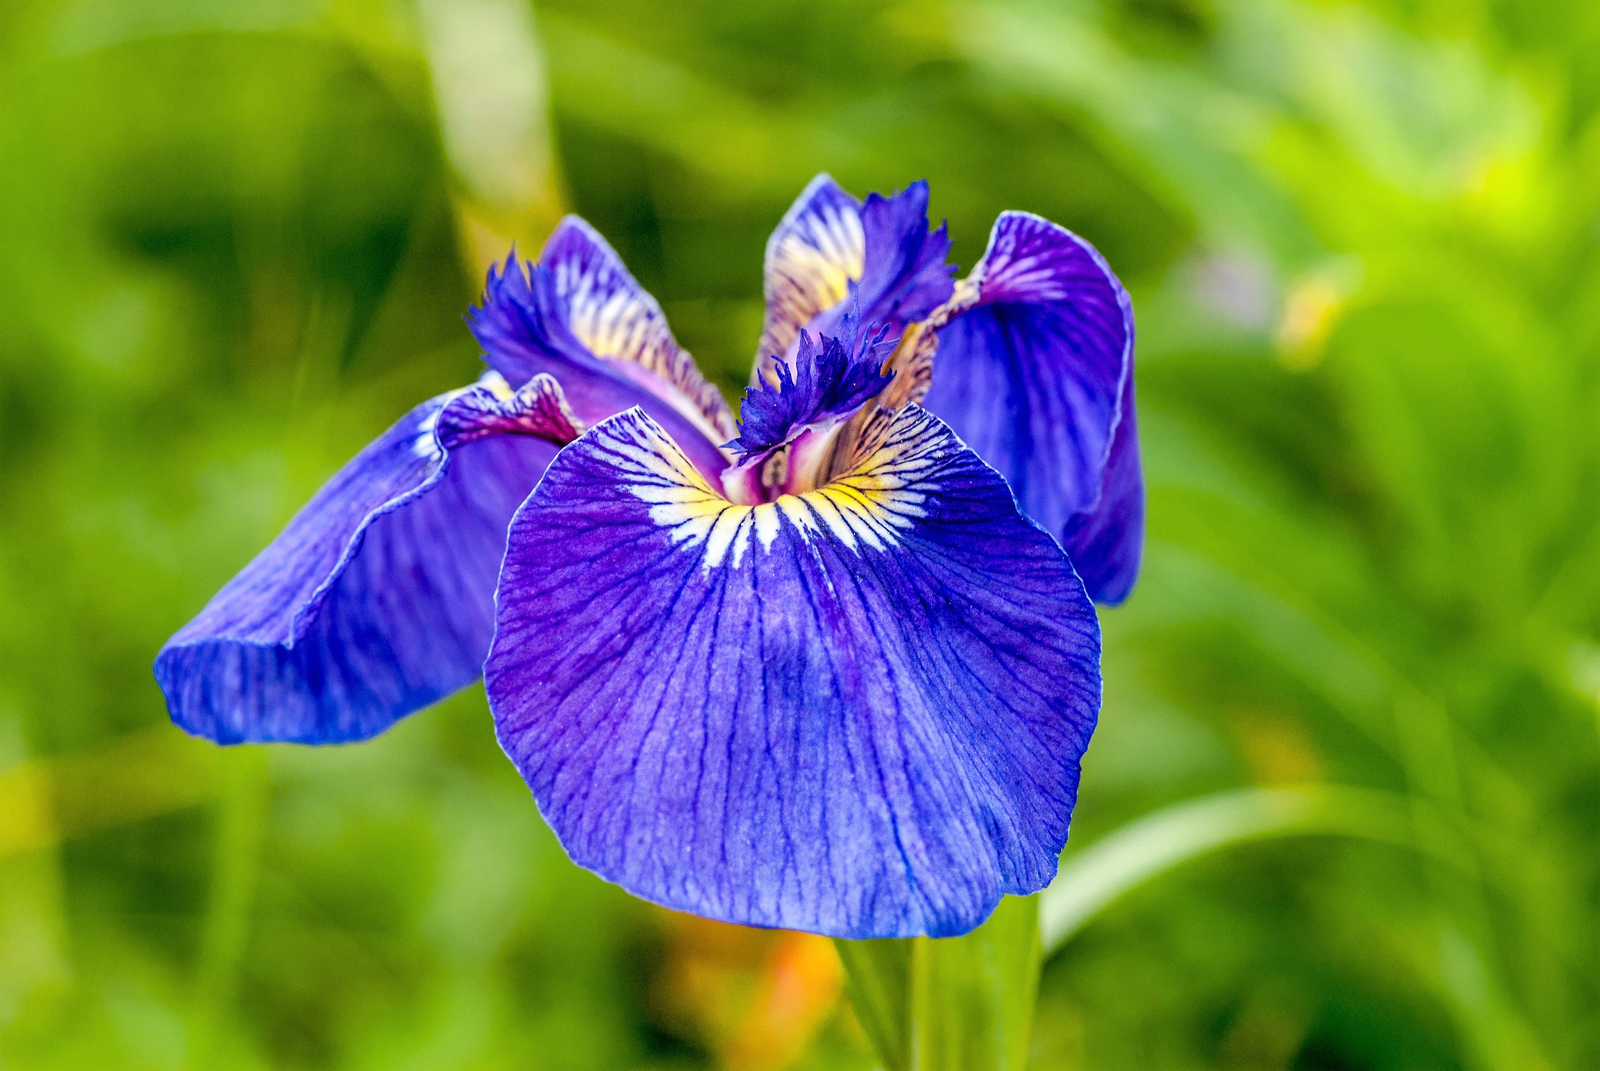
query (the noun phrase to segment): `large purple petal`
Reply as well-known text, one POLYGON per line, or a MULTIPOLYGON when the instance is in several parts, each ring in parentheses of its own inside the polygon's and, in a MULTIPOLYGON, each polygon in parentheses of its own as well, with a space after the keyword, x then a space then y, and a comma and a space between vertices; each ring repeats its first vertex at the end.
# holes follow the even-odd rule
POLYGON ((1006 212, 997 220, 985 255, 948 307, 935 314, 937 345, 931 386, 923 402, 1007 479, 1025 512, 1062 540, 1095 600, 1113 604, 1125 598, 1136 577, 1143 531, 1143 489, 1133 405, 1133 318, 1128 295, 1098 253, 1073 233, 1030 213, 1006 212))
POLYGON ((478 677, 492 633, 493 594, 509 520, 538 480, 558 446, 575 433, 553 380, 539 376, 515 395, 481 386, 436 397, 410 412, 333 476, 277 537, 162 648, 154 667, 174 721, 186 731, 224 743, 252 741, 339 742, 371 737, 404 715, 459 689, 478 677))
POLYGON ((731 412, 718 390, 701 376, 690 356, 674 341, 658 303, 630 276, 617 254, 586 222, 567 216, 548 239, 537 264, 520 264, 513 254, 499 270, 490 270, 481 306, 471 310, 468 320, 489 364, 515 385, 540 372, 558 378, 576 415, 589 425, 637 405, 665 426, 708 474, 715 474, 728 463, 716 446, 735 434, 731 412))
POLYGON ((735 506, 715 492, 653 421, 636 411, 608 420, 564 450, 512 524, 485 680, 500 739, 572 858, 644 898, 713 918, 856 938, 966 932, 986 918, 1003 893, 1030 894, 1052 879, 1075 801, 1079 763, 1099 710, 1099 631, 1094 611, 1066 557, 1050 537, 1019 515, 1006 484, 931 415, 913 405, 901 411, 840 479, 822 489, 756 506, 735 506))
POLYGON ((848 308, 848 283, 857 282, 861 323, 885 327, 896 338, 907 324, 926 317, 950 297, 953 286, 946 261, 950 244, 944 225, 931 231, 927 221, 928 187, 922 180, 888 197, 873 193, 861 204, 825 175, 819 175, 804 191, 769 240, 765 264, 766 320, 753 379, 770 378, 772 356, 790 357, 800 329, 806 326, 821 334, 836 334, 848 308))

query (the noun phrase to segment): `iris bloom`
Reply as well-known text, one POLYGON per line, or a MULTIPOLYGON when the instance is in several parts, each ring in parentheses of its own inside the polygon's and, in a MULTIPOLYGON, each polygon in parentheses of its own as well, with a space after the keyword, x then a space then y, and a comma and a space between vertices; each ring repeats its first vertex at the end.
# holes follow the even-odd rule
POLYGON ((1098 602, 1120 602, 1135 579, 1142 536, 1142 488, 1134 417, 1131 304, 1115 277, 1088 243, 1036 215, 1002 214, 974 272, 953 284, 945 232, 928 228, 926 185, 861 202, 821 175, 787 213, 766 248, 766 325, 740 422, 671 336, 660 310, 591 227, 569 217, 531 265, 508 259, 469 318, 490 369, 478 383, 422 403, 335 475, 277 538, 160 651, 155 670, 177 725, 212 740, 323 743, 363 739, 483 674, 498 735, 572 859, 647 899, 714 918, 857 938, 966 932, 988 915, 1002 894, 1035 892, 1054 876, 1100 700, 1098 602))

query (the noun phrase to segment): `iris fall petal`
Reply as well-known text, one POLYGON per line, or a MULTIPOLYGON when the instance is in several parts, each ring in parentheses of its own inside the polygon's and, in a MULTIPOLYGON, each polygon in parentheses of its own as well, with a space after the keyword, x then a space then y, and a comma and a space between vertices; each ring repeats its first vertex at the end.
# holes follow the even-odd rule
POLYGON ((1079 763, 1099 710, 1099 632, 1094 610, 1059 545, 1018 513, 1006 484, 925 410, 910 405, 892 417, 839 478, 823 488, 756 506, 734 505, 718 494, 656 423, 636 410, 605 421, 565 449, 512 523, 485 679, 499 737, 574 860, 654 902, 720 919, 857 938, 966 932, 988 915, 1003 893, 1032 893, 1053 877, 1076 793, 1079 763))
POLYGON ((331 743, 371 737, 404 715, 467 685, 478 676, 492 632, 493 594, 509 521, 561 444, 577 432, 550 377, 538 377, 518 392, 479 386, 437 397, 415 408, 335 474, 277 537, 160 650, 154 670, 175 722, 187 731, 219 742, 276 741, 331 743))

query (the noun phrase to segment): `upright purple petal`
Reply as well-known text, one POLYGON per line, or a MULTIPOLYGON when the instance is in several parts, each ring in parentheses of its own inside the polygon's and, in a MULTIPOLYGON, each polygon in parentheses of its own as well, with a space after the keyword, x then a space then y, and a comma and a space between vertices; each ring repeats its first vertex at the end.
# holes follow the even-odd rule
POLYGON ((757 374, 771 369, 766 359, 774 355, 786 355, 799 333, 816 315, 842 302, 848 294, 849 282, 860 280, 864 268, 865 236, 860 216, 860 203, 825 173, 817 175, 802 192, 768 240, 764 260, 765 321, 757 359, 757 374))
POLYGON ((1030 894, 1052 879, 1075 799, 1080 758, 1094 726, 1100 697, 1098 620, 1069 561, 1050 537, 1019 515, 1006 484, 931 415, 912 405, 888 420, 841 477, 824 488, 757 506, 733 505, 717 493, 653 420, 636 411, 607 420, 564 450, 512 524, 485 680, 499 736, 573 860, 649 900, 714 918, 856 938, 963 933, 984 920, 1004 893, 1030 894))
POLYGON ((951 278, 953 267, 946 262, 951 245, 945 225, 930 231, 927 215, 929 194, 927 182, 920 180, 889 197, 870 193, 861 211, 865 240, 864 270, 860 283, 862 322, 890 325, 895 335, 907 324, 923 319, 952 296, 953 285, 951 278))
POLYGON ((907 324, 924 318, 950 297, 953 286, 946 261, 950 244, 944 225, 931 231, 927 221, 928 187, 922 180, 888 197, 873 193, 861 204, 825 175, 818 175, 789 210, 768 242, 765 277, 767 313, 753 380, 772 376, 771 357, 790 357, 801 327, 823 334, 835 335, 846 312, 849 283, 858 283, 861 322, 886 326, 896 338, 907 324))
POLYGON ((557 226, 542 249, 539 264, 554 276, 556 293, 567 312, 567 325, 576 339, 593 355, 644 368, 677 389, 716 435, 724 434, 732 426, 731 411, 719 390, 703 377, 690 355, 678 345, 656 300, 635 281, 616 252, 596 230, 578 216, 568 216, 557 226))
POLYGON ((734 434, 732 414, 718 390, 702 377, 689 354, 676 345, 658 303, 634 280, 610 246, 583 220, 568 216, 548 239, 537 264, 523 265, 512 255, 499 270, 491 269, 481 305, 471 310, 468 320, 489 364, 515 385, 540 372, 559 379, 575 414, 588 425, 637 405, 667 427, 705 471, 714 474, 728 463, 716 446, 734 434))
POLYGON ((174 721, 186 731, 224 743, 252 741, 337 742, 366 738, 477 678, 492 635, 493 594, 511 514, 534 487, 557 448, 577 429, 560 421, 559 389, 549 377, 537 377, 516 394, 481 386, 436 397, 413 410, 336 473, 276 538, 161 649, 154 667, 174 721))
POLYGON ((997 220, 985 255, 949 305, 929 321, 938 329, 932 384, 923 402, 1007 479, 1024 511, 1063 541, 1094 599, 1114 604, 1127 596, 1137 573, 1143 525, 1143 489, 1133 405, 1133 318, 1127 293, 1092 246, 1065 229, 1029 213, 1007 212, 997 220))

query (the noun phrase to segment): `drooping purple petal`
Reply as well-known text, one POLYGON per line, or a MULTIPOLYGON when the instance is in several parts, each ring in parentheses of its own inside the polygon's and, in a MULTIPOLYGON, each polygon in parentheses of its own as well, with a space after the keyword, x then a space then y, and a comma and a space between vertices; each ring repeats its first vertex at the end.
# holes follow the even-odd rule
POLYGON ((558 378, 577 417, 589 425, 637 405, 663 424, 708 473, 714 474, 728 463, 716 446, 734 434, 734 421, 725 401, 673 339, 659 305, 630 275, 615 252, 586 222, 567 216, 547 241, 537 264, 521 264, 513 253, 501 268, 490 270, 481 306, 472 308, 467 319, 490 365, 515 385, 540 372, 558 378))
POLYGON ((561 422, 559 388, 550 377, 537 377, 516 393, 479 386, 437 397, 415 408, 334 475, 278 536, 161 649, 154 668, 174 722, 187 731, 219 742, 276 741, 331 743, 366 738, 477 678, 492 634, 493 594, 510 517, 538 480, 558 446, 577 429, 561 422))
POLYGON ((1141 565, 1144 530, 1144 495, 1133 381, 1131 375, 1124 385, 1120 418, 1113 440, 1102 483, 1102 498, 1093 510, 1077 513, 1067 523, 1062 542, 1093 598, 1110 606, 1122 603, 1131 592, 1141 565))
POLYGON ((1006 212, 997 220, 985 255, 949 306, 931 319, 938 326, 931 387, 923 402, 1008 480, 1024 512, 1062 540, 1095 600, 1114 604, 1126 597, 1136 577, 1143 531, 1143 489, 1133 405, 1133 319, 1128 295, 1098 253, 1073 233, 1030 213, 1006 212))
POLYGON ((803 192, 769 239, 765 270, 767 305, 766 320, 752 382, 772 375, 772 357, 789 356, 802 327, 826 335, 837 334, 846 310, 849 283, 858 283, 861 322, 886 326, 891 336, 898 337, 906 324, 924 318, 949 298, 953 287, 946 259, 950 246, 945 226, 930 231, 927 218, 928 186, 922 180, 888 197, 873 193, 863 205, 825 175, 819 175, 803 192))
POLYGON ((607 420, 563 451, 512 524, 485 680, 500 739, 572 858, 648 900, 714 918, 856 938, 961 933, 980 923, 1005 893, 1032 893, 1053 877, 1075 798, 1079 763, 1100 706, 1097 617, 1066 557, 1051 538, 1019 515, 1006 484, 931 415, 913 405, 899 412, 834 484, 758 506, 735 506, 720 496, 651 419, 636 411, 607 420))
POLYGON ((581 434, 585 426, 573 412, 558 381, 553 377, 542 373, 536 375, 515 392, 478 388, 461 393, 442 410, 437 424, 439 444, 446 450, 493 435, 516 434, 532 436, 557 445, 564 445, 581 434))

